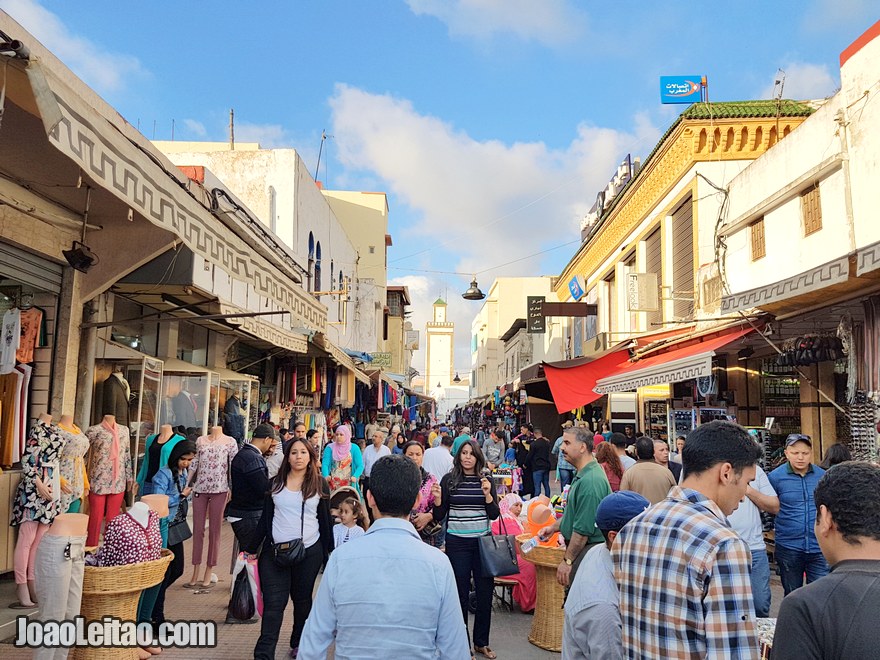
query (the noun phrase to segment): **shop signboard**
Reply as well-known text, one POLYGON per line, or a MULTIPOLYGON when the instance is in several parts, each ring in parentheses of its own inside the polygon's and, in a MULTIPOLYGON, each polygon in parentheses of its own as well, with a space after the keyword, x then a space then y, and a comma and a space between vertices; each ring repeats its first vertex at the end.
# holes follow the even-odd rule
POLYGON ((582 276, 576 275, 570 281, 568 285, 571 296, 574 301, 580 301, 585 294, 584 287, 584 281, 582 276))
POLYGON ((546 322, 543 309, 545 300, 545 296, 527 296, 527 332, 531 334, 543 334, 546 330, 546 322))
POLYGON ((392 363, 392 354, 389 352, 378 352, 374 353, 370 353, 372 360, 370 364, 371 367, 375 367, 389 369, 392 363))
POLYGON ((689 104, 702 101, 702 76, 698 75, 687 75, 683 76, 660 76, 660 91, 662 104, 689 104))

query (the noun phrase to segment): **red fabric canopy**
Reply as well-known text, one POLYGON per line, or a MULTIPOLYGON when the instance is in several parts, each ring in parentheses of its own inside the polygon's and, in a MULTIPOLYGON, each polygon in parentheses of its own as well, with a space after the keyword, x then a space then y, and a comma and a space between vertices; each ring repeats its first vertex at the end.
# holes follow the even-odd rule
POLYGON ((634 362, 630 361, 628 349, 618 350, 586 363, 579 360, 572 367, 565 367, 558 363, 554 365, 544 363, 544 369, 558 412, 563 413, 593 402, 603 395, 594 391, 598 380, 630 373, 634 374, 638 371, 704 353, 713 352, 753 331, 751 327, 739 328, 729 330, 721 334, 683 340, 677 349, 673 343, 671 349, 634 362))

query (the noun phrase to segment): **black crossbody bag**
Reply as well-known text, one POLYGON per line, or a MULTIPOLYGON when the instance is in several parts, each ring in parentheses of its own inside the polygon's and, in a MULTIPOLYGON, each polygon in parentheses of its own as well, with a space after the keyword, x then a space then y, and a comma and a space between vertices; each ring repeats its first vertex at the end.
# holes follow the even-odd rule
POLYGON ((302 497, 301 521, 301 537, 290 541, 279 543, 273 543, 273 549, 274 561, 279 567, 286 568, 294 566, 302 560, 305 555, 306 549, 302 536, 304 531, 305 496, 302 497))

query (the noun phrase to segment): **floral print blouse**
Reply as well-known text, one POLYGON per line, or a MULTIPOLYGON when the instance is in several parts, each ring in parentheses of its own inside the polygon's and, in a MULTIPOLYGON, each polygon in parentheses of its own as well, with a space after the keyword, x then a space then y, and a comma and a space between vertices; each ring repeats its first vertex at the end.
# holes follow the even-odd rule
POLYGON ((88 428, 86 434, 90 442, 88 472, 91 492, 100 495, 114 494, 125 492, 128 482, 133 481, 133 471, 130 444, 130 436, 129 427, 117 425, 119 444, 118 458, 119 462, 115 480, 113 462, 111 458, 111 447, 113 443, 112 433, 102 425, 97 425, 88 428))
POLYGON ((66 512, 69 508, 71 503, 83 497, 86 489, 89 485, 83 458, 89 449, 89 440, 83 432, 75 425, 67 427, 59 423, 58 427, 64 440, 60 463, 61 476, 66 480, 72 491, 70 494, 62 492, 61 497, 60 512, 66 512))
POLYGON ((26 444, 25 454, 22 459, 22 475, 13 504, 11 525, 15 526, 25 522, 37 522, 49 525, 60 511, 61 494, 59 461, 64 444, 64 440, 56 426, 38 421, 33 425, 26 444), (43 499, 37 491, 36 483, 39 478, 45 486, 51 486, 53 498, 49 500, 43 499))
POLYGON ((194 493, 217 493, 226 492, 231 489, 230 472, 231 463, 238 450, 236 439, 226 435, 221 435, 217 440, 213 439, 209 436, 200 436, 197 441, 197 454, 189 469, 190 475, 196 475, 191 481, 194 493))
POLYGON ((138 563, 160 559, 163 544, 159 524, 159 517, 152 509, 149 513, 147 528, 143 528, 128 512, 117 516, 107 525, 103 542, 97 554, 98 566, 114 566, 138 563))

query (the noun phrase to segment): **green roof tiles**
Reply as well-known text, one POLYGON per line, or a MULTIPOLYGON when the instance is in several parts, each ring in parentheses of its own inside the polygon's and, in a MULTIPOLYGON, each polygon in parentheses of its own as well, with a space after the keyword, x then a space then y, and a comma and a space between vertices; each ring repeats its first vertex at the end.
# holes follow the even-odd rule
POLYGON ((432 304, 436 306, 439 305, 446 306, 446 302, 441 298, 439 298, 432 304))
POLYGON ((782 116, 787 117, 807 117, 815 111, 809 104, 791 100, 752 100, 750 101, 736 101, 701 103, 696 103, 692 105, 681 114, 682 119, 732 119, 766 117, 782 116))

